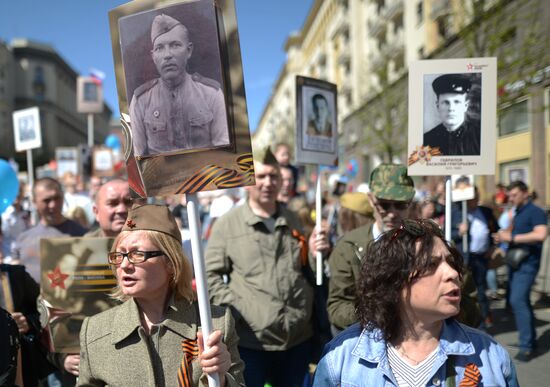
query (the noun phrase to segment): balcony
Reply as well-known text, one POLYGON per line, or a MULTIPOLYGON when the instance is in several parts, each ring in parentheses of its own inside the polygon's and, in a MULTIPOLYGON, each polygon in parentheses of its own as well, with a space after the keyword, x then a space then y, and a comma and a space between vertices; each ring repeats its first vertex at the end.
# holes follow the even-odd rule
POLYGON ((385 23, 383 19, 379 17, 372 17, 368 22, 368 27, 369 35, 374 38, 384 32, 386 27, 385 28, 385 23))
POLYGON ((387 0, 382 14, 385 19, 389 20, 393 18, 397 15, 399 14, 403 14, 404 10, 404 0, 387 0))
POLYGON ((392 58, 396 57, 404 52, 404 34, 403 29, 401 29, 395 33, 389 34, 387 43, 383 48, 383 52, 387 57, 392 58))
POLYGON ((437 19, 445 16, 451 13, 452 11, 451 1, 449 0, 434 0, 431 5, 431 11, 430 16, 432 20, 437 20, 437 19))
POLYGON ((368 55, 371 70, 375 71, 380 69, 384 66, 386 65, 387 61, 386 59, 381 53, 377 52, 372 52, 368 55))

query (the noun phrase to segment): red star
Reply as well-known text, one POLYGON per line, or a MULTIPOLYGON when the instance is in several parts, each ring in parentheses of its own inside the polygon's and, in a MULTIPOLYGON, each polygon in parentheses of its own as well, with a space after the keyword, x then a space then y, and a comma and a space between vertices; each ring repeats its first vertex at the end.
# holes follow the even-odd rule
POLYGON ((134 223, 131 219, 127 221, 127 226, 131 229, 135 228, 136 226, 135 221, 134 223))
POLYGON ((473 69, 473 64, 469 63, 468 65, 467 63, 467 70, 470 71, 473 69))
POLYGON ((54 288, 58 286, 63 289, 66 289, 64 281, 70 276, 67 274, 62 273, 59 267, 59 266, 55 268, 53 272, 48 273, 47 275, 51 282, 51 288, 54 288))

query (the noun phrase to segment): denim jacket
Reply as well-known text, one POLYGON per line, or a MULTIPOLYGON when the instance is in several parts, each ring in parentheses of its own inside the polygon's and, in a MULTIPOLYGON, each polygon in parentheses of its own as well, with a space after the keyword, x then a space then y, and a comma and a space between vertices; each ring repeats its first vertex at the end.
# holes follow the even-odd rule
MULTIPOLYGON (((380 330, 368 331, 362 329, 358 323, 348 328, 326 345, 323 356, 317 367, 313 385, 317 387, 324 386, 358 387, 391 386, 397 386, 396 380, 390 367, 387 356, 386 345, 380 330)), ((507 351, 487 334, 459 323, 452 319, 448 319, 443 324, 437 356, 427 386, 446 386, 447 370, 447 362, 452 359, 455 371, 455 383, 457 387, 464 376, 465 366, 470 363, 474 363, 478 368, 481 374, 478 385, 483 386, 519 386, 514 366, 507 351)))

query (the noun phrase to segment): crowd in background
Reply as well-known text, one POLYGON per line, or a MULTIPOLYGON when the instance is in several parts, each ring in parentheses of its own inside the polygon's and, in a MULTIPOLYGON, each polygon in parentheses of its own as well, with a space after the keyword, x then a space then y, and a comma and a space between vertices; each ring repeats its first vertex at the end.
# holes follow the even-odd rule
MULTIPOLYGON (((19 195, 13 204, 2 214, 1 254, 2 271, 8 271, 7 265, 25 264, 27 274, 20 273, 21 280, 30 283, 25 292, 30 298, 22 301, 25 310, 13 315, 22 336, 27 336, 29 346, 34 346, 40 338, 41 329, 38 312, 31 304, 38 295, 39 267, 26 261, 24 256, 38 253, 27 251, 32 239, 35 244, 39 237, 64 235, 81 236, 94 232, 108 236, 109 226, 103 226, 98 207, 101 200, 114 200, 111 211, 103 222, 113 225, 118 215, 120 226, 112 236, 120 231, 131 204, 127 183, 117 180, 124 188, 101 189, 108 184, 109 179, 92 176, 88 178, 67 173, 59 179, 39 179, 33 188, 21 182, 19 195)), ((407 206, 393 205, 395 210, 403 212, 402 218, 429 219, 442 228, 445 223, 445 187, 442 181, 430 188, 424 180, 414 189, 411 180, 412 200, 375 194, 369 199, 374 187, 363 184, 357 189, 336 180, 332 186, 324 187, 322 212, 323 230, 331 246, 325 253, 326 260, 336 246, 355 230, 370 226, 369 233, 376 232, 377 213, 387 211, 384 202, 408 202, 407 206)), ((280 144, 273 149, 280 169, 281 187, 277 194, 277 207, 294 213, 307 241, 315 228, 315 203, 310 200, 314 196, 298 187, 304 187, 305 177, 298 174, 298 169, 290 163, 290 150, 286 144, 280 144)), ((484 269, 476 269, 475 262, 477 255, 462 251, 467 265, 472 268, 482 320, 474 327, 487 330, 499 321, 493 321, 489 300, 506 297, 506 266, 496 261, 501 255, 496 254, 488 259, 484 269)), ((247 203, 247 190, 240 188, 199 193, 201 230, 204 245, 206 249, 212 236, 219 238, 215 224, 230 211, 247 203)), ((43 351, 32 355, 25 354, 22 363, 38 367, 32 380, 26 375, 28 385, 74 385, 78 371, 77 354, 56 358, 50 354, 42 360, 43 351)), ((490 235, 500 230, 508 230, 513 223, 514 203, 509 201, 506 187, 499 184, 492 195, 487 195, 483 203, 477 191, 474 199, 470 200, 469 211, 473 214, 480 208, 490 235)), ((174 217, 181 232, 182 245, 187 257, 191 260, 190 235, 184 194, 166 197, 150 198, 146 202, 167 205, 174 217)), ((468 226, 462 224, 460 203, 453 203, 453 239, 459 251, 462 245, 462 238, 469 235, 468 226)), ((328 336, 321 343, 326 344, 331 336, 348 327, 350 322, 339 324, 330 316, 324 329, 316 328, 316 335, 321 331, 328 336)), ((330 283, 335 269, 330 261, 325 264, 325 280, 330 283)), ((350 251, 345 254, 361 254, 366 245, 350 251)), ((330 293, 328 287, 324 291, 325 302, 328 297, 330 315, 330 293)), ((497 247, 505 251, 508 243, 502 240, 497 247)), ((536 198, 536 193, 530 193, 531 200, 536 198)), ((471 240, 471 249, 478 242, 471 240)), ((484 255, 490 246, 484 246, 484 255)), ((314 318, 323 319, 315 313, 314 318)), ((398 222, 391 227, 399 227, 398 222)))

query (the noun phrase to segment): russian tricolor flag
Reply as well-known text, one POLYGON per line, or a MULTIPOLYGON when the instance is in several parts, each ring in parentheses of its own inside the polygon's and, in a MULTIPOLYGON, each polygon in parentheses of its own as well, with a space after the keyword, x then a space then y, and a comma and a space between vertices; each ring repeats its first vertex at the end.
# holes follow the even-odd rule
POLYGON ((97 85, 101 85, 103 81, 105 78, 105 73, 99 70, 94 68, 90 68, 90 75, 92 78, 93 82, 97 84, 97 85))

